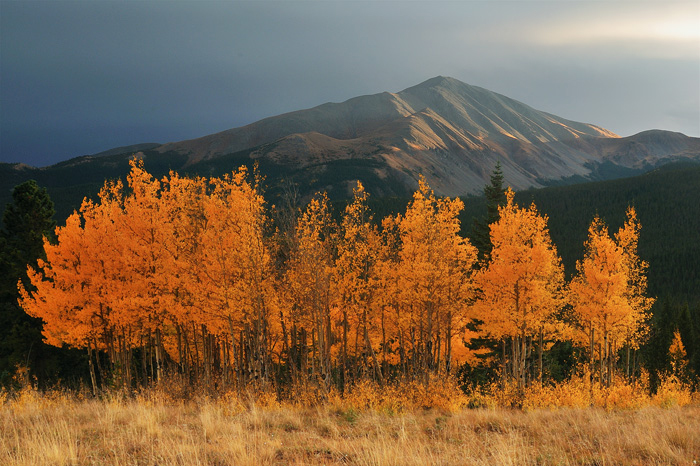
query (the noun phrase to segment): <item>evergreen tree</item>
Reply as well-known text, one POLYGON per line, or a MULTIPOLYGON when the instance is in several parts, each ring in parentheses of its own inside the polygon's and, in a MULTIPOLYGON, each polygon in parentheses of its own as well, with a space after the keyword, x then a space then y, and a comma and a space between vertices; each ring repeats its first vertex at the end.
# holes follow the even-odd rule
MULTIPOLYGON (((486 215, 480 218, 473 218, 471 242, 477 249, 478 255, 478 265, 488 262, 493 246, 491 239, 490 225, 500 220, 499 207, 506 206, 506 199, 503 174, 500 162, 498 160, 490 177, 490 182, 483 190, 486 203, 486 215)), ((484 381, 495 377, 498 370, 498 363, 494 357, 500 350, 499 340, 485 336, 471 337, 466 346, 474 353, 479 363, 473 367, 467 364, 462 368, 462 378, 467 379, 484 381)), ((480 319, 475 319, 467 325, 467 329, 472 332, 476 332, 483 323, 480 319)))
POLYGON ((17 279, 21 279, 25 282, 27 265, 36 266, 37 259, 44 257, 43 241, 45 237, 53 240, 56 224, 53 218, 54 212, 54 205, 44 187, 40 188, 34 180, 30 180, 14 187, 12 195, 12 203, 7 204, 3 217, 3 228, 0 232, 3 249, 2 259, 7 273, 12 276, 4 276, 2 292, 17 295, 17 279))
POLYGON ((39 187, 35 181, 30 180, 14 187, 12 195, 12 202, 7 204, 3 217, 3 228, 0 232, 0 382, 4 385, 10 380, 17 365, 28 366, 39 370, 39 364, 46 365, 51 358, 45 353, 41 333, 41 320, 30 317, 17 305, 19 294, 17 288, 18 280, 28 285, 27 272, 28 264, 36 267, 37 259, 45 257, 43 247, 44 237, 53 238, 56 224, 53 219, 54 206, 45 189, 39 187))
POLYGON ((490 225, 499 220, 499 207, 505 206, 506 200, 505 189, 503 184, 504 178, 499 160, 496 165, 490 179, 490 183, 484 187, 484 193, 486 200, 487 211, 486 216, 480 219, 474 219, 472 231, 472 244, 477 247, 480 261, 487 259, 493 247, 490 237, 490 225))

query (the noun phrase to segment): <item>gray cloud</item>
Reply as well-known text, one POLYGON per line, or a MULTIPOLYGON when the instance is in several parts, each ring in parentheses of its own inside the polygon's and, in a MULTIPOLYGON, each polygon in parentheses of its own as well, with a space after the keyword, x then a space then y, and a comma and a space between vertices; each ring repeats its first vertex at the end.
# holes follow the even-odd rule
POLYGON ((700 136, 700 36, 692 29, 700 30, 700 5, 696 2, 520 1, 410 2, 267 2, 53 1, 1 2, 0 160, 44 165, 66 158, 128 144, 151 141, 166 142, 195 137, 249 123, 267 116, 385 90, 397 91, 439 74, 482 86, 566 118, 598 124, 624 136, 655 127, 700 136))

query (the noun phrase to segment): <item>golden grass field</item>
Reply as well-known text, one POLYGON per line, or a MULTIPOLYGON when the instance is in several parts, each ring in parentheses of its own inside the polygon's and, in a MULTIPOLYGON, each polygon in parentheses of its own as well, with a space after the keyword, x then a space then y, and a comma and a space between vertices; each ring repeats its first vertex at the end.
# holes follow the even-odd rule
POLYGON ((651 404, 635 409, 606 409, 595 407, 538 408, 529 410, 496 408, 470 409, 464 406, 420 407, 393 409, 384 405, 358 407, 350 402, 328 400, 313 407, 265 400, 244 403, 234 397, 175 399, 151 391, 135 396, 104 395, 101 399, 57 392, 24 391, 15 395, 4 393, 0 407, 0 464, 24 466, 97 465, 218 465, 634 465, 700 465, 700 405, 694 403, 664 407, 651 404))

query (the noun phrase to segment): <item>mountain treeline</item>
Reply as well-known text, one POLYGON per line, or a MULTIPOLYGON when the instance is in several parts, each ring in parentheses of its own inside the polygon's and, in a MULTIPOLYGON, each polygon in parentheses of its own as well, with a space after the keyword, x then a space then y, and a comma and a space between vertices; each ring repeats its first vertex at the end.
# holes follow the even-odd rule
POLYGON ((585 238, 587 224, 597 214, 613 227, 619 227, 624 221, 624 209, 628 206, 634 206, 644 227, 644 233, 640 238, 639 248, 641 256, 650 263, 649 274, 649 290, 652 295, 679 301, 688 301, 692 304, 700 302, 700 208, 700 165, 673 164, 662 167, 646 174, 630 178, 525 191, 518 193, 517 199, 523 202, 535 202, 540 209, 550 217, 550 227, 554 241, 558 245, 568 274, 572 274, 575 269, 575 262, 582 257, 582 242, 585 238))
POLYGON ((295 205, 293 194, 278 206, 268 206, 260 192, 260 178, 244 169, 220 178, 183 178, 174 173, 156 180, 135 161, 126 184, 107 181, 95 202, 87 200, 56 232, 57 242, 44 241, 45 257, 28 269, 28 280, 20 285, 20 303, 27 314, 43 319, 43 333, 49 344, 73 346, 87 351, 91 384, 96 391, 100 385, 130 386, 151 383, 175 373, 210 386, 270 384, 280 389, 311 383, 322 388, 342 388, 366 377, 382 384, 389 380, 453 373, 464 363, 477 364, 485 360, 496 367, 501 377, 523 387, 551 376, 552 351, 562 342, 578 349, 581 363, 586 363, 592 378, 609 385, 616 376, 632 378, 639 368, 636 352, 647 333, 651 298, 646 297, 646 264, 637 253, 640 224, 634 209, 628 209, 624 223, 613 235, 599 216, 590 224, 583 257, 569 286, 546 219, 535 206, 520 208, 510 190, 490 231, 491 249, 480 262, 476 249, 460 232, 461 199, 437 198, 423 180, 403 213, 374 220, 364 188, 358 183, 352 202, 334 219, 326 195, 316 195, 303 209, 295 205), (489 349, 474 351, 468 344, 474 339, 491 342, 489 349))

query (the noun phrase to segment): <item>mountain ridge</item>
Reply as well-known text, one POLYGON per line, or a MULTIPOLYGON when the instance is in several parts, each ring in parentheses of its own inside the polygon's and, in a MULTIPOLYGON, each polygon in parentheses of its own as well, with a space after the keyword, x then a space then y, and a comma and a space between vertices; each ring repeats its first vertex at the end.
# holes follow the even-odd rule
POLYGON ((439 76, 397 92, 382 92, 269 117, 247 125, 192 139, 161 144, 150 143, 113 149, 90 156, 84 156, 39 169, 17 165, 0 166, 0 182, 10 183, 42 170, 70 179, 72 173, 81 173, 80 183, 100 183, 105 179, 123 176, 128 167, 127 158, 141 157, 157 171, 177 170, 187 174, 217 175, 228 172, 243 164, 259 164, 273 189, 283 180, 299 184, 307 196, 317 190, 327 190, 332 198, 350 197, 355 181, 362 180, 373 195, 403 195, 414 191, 422 175, 439 195, 455 196, 481 192, 497 162, 501 163, 507 184, 517 190, 571 182, 604 179, 644 172, 666 163, 681 160, 700 161, 700 139, 662 130, 651 130, 626 137, 621 137, 599 126, 570 120, 539 110, 503 95, 447 77, 439 76))
POLYGON ((651 169, 659 163, 685 157, 700 158, 700 139, 669 135, 664 132, 644 132, 638 137, 623 138, 599 126, 561 118, 500 94, 447 77, 438 76, 395 93, 386 92, 353 98, 341 103, 326 103, 312 108, 270 117, 248 125, 195 139, 165 144, 155 149, 158 153, 174 153, 188 156, 188 166, 234 153, 248 152, 251 160, 265 160, 287 166, 290 171, 340 160, 363 159, 379 162, 383 167, 375 171, 380 178, 408 174, 406 190, 414 189, 420 176, 424 176, 437 192, 453 196, 477 192, 485 183, 496 161, 500 161, 508 182, 516 189, 544 186, 549 180, 594 176, 597 164, 612 163, 636 170, 651 169))
POLYGON ((193 150, 201 152, 195 155, 195 161, 227 153, 232 153, 269 143, 288 135, 313 131, 338 139, 350 139, 376 132, 377 128, 396 120, 420 113, 428 109, 468 132, 475 139, 513 138, 531 142, 549 142, 567 137, 575 138, 584 135, 620 137, 597 126, 565 119, 545 112, 541 112, 523 103, 480 87, 466 84, 453 78, 438 76, 396 93, 386 92, 352 98, 341 103, 327 103, 308 109, 300 110, 266 118, 250 124, 197 138, 165 144, 159 148, 159 152, 193 150), (508 112, 511 117, 510 122, 503 118, 508 112), (554 125, 549 131, 542 127, 548 125, 554 125), (552 129, 559 130, 559 134, 551 134, 552 129))

